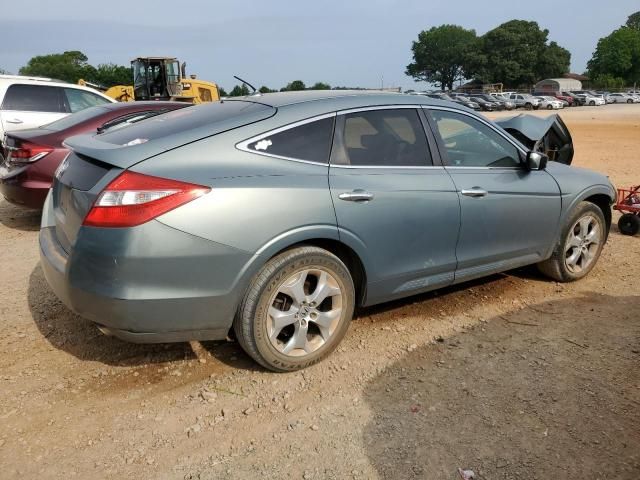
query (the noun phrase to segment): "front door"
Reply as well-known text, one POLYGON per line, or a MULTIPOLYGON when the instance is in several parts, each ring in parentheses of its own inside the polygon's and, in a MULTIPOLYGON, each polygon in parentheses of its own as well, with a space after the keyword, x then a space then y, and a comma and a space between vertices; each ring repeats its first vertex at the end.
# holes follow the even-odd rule
POLYGON ((540 261, 554 242, 561 211, 561 201, 559 188, 552 176, 545 171, 526 171, 519 158, 525 153, 503 133, 486 122, 466 113, 431 108, 425 111, 430 112, 443 161, 456 187, 460 199, 461 215, 461 229, 456 252, 458 263, 456 274, 456 282, 470 279, 540 261))
POLYGON ((450 177, 439 162, 434 163, 425 129, 426 119, 418 108, 389 108, 338 114, 329 172, 329 182, 341 239, 366 257, 367 269, 367 305, 447 285, 453 282, 456 263, 455 247, 459 226, 459 202, 455 187, 450 177))

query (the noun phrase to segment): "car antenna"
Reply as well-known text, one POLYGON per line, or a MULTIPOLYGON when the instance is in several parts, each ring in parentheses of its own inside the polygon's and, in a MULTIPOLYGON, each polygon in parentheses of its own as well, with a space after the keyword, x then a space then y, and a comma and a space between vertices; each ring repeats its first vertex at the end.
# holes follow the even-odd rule
POLYGON ((257 90, 253 85, 239 77, 234 75, 233 77, 244 84, 245 84, 251 88, 253 90, 252 95, 257 93, 257 90))

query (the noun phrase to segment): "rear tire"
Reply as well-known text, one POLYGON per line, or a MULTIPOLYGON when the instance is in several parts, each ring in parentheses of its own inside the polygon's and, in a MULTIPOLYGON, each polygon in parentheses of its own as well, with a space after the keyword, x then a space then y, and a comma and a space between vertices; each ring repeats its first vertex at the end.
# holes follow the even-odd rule
POLYGON ((637 215, 629 213, 624 213, 618 221, 618 226, 620 233, 626 235, 633 236, 637 234, 640 230, 640 217, 637 215))
POLYGON ((627 102, 629 104, 633 103, 633 100, 632 99, 628 99, 627 102))
POLYGON ((571 213, 562 229, 553 252, 550 258, 538 264, 539 270, 548 277, 560 282, 569 282, 581 279, 589 273, 597 262, 607 237, 606 222, 603 213, 597 205, 583 200, 571 213))
POLYGON ((553 108, 553 107, 550 103, 547 107, 548 110, 552 110, 553 108))
POLYGON ((592 101, 588 104, 591 106, 595 106, 597 104, 593 101, 592 101))
POLYGON ((355 300, 355 289, 349 270, 339 258, 325 250, 310 246, 303 246, 286 251, 271 259, 254 278, 248 289, 234 321, 234 330, 241 346, 257 363, 270 370, 278 372, 294 371, 310 366, 322 360, 334 350, 346 333, 353 315, 355 300))

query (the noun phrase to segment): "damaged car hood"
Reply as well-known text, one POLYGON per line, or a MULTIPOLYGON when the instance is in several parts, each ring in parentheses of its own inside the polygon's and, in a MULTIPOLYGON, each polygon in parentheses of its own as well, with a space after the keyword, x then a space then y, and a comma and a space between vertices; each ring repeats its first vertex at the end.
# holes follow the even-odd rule
POLYGON ((495 122, 529 149, 546 154, 550 160, 569 165, 572 161, 574 152, 572 138, 568 129, 558 114, 542 118, 532 115, 520 114, 512 117, 495 120, 495 122))

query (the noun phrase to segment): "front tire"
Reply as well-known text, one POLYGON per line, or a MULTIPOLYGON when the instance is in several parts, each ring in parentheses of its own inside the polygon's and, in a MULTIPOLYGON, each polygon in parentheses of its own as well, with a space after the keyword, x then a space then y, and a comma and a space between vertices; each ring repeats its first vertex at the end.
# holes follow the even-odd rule
POLYGON ((640 217, 634 214, 628 213, 624 213, 618 221, 618 227, 621 233, 625 235, 633 236, 637 234, 640 230, 640 217))
POLYGON ((583 201, 576 207, 567 220, 562 230, 553 252, 550 258, 538 264, 538 268, 542 273, 559 282, 568 282, 581 279, 591 271, 597 262, 607 237, 606 222, 603 213, 598 206, 590 202, 583 201))
POLYGON ((278 372, 293 371, 308 367, 322 360, 334 350, 346 333, 353 315, 355 303, 355 291, 353 281, 348 269, 340 259, 326 250, 310 246, 303 246, 286 251, 273 258, 260 270, 251 283, 234 321, 234 330, 241 346, 254 360, 267 369, 278 372))
POLYGON ((548 110, 552 110, 553 108, 553 107, 550 103, 547 107, 548 110))

